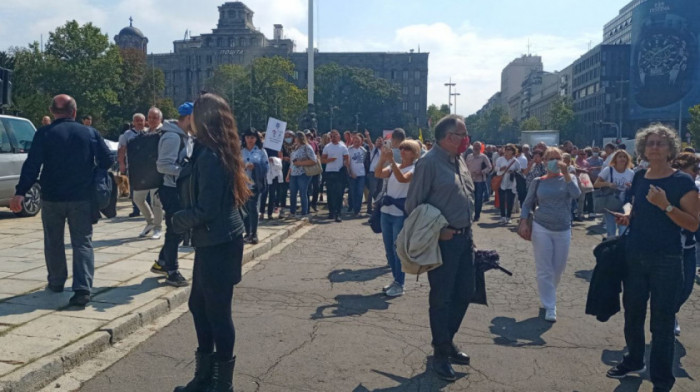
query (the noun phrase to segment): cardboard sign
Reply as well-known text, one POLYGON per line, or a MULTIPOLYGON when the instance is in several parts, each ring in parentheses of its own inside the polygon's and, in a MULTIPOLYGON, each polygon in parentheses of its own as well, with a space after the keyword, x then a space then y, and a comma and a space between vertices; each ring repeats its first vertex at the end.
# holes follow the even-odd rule
POLYGON ((392 135, 394 131, 395 130, 383 130, 383 138, 386 140, 391 139, 392 135))
POLYGON ((287 123, 277 119, 270 117, 268 121, 263 147, 268 148, 275 151, 280 151, 282 148, 287 123))

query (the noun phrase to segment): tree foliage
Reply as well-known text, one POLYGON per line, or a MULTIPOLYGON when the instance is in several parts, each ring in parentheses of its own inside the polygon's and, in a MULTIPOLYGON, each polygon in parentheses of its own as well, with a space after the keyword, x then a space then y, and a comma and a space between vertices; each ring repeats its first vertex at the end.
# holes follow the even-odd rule
POLYGON ((578 143, 582 142, 586 139, 586 135, 577 135, 576 128, 577 130, 575 115, 571 98, 558 97, 553 103, 546 115, 546 128, 560 131, 560 140, 574 140, 578 143))
POLYGON ((695 146, 700 146, 700 104, 690 107, 689 112, 691 116, 691 119, 687 127, 692 136, 693 142, 695 146))
POLYGON ((525 120, 520 123, 520 128, 522 131, 541 130, 542 126, 538 118, 533 116, 531 116, 525 120))
POLYGON ((10 51, 0 51, 0 67, 12 70, 14 69, 15 59, 15 58, 14 54, 10 51))

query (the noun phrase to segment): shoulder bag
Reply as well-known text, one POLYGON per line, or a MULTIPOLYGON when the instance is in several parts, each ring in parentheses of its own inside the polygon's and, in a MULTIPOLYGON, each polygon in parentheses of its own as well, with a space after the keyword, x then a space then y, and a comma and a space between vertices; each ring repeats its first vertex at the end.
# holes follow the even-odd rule
POLYGON ((491 180, 491 189, 492 189, 496 192, 498 192, 498 188, 499 190, 503 179, 503 176, 507 173, 509 168, 512 166, 515 161, 515 158, 507 167, 502 175, 495 175, 491 180))
POLYGON ((521 236, 521 238, 531 242, 534 217, 535 208, 537 207, 537 192, 539 184, 542 179, 543 178, 539 178, 535 180, 535 202, 531 211, 531 212, 526 219, 526 226, 528 227, 528 231, 529 235, 527 236, 521 236))
MULTIPOLYGON (((594 213, 603 213, 607 210, 616 212, 621 211, 624 203, 620 200, 619 196, 620 192, 616 189, 612 189, 608 187, 595 189, 593 193, 594 205, 594 213)), ((613 173, 615 169, 611 166, 609 166, 610 170, 610 182, 613 183, 613 173)))
MULTIPOLYGON (((322 173, 322 168, 319 159, 317 158, 314 164, 314 165, 307 166, 303 166, 304 171, 307 176, 312 177, 318 175, 322 173)), ((307 151, 307 158, 311 160, 313 158, 309 156, 308 155, 308 148, 307 151)), ((312 152, 313 154, 313 150, 311 150, 312 152)))

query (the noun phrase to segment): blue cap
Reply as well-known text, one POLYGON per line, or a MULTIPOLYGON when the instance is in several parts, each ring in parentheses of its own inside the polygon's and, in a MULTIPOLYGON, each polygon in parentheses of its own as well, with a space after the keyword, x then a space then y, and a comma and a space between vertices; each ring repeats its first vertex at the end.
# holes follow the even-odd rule
POLYGON ((178 107, 178 112, 180 116, 184 116, 191 115, 193 111, 193 103, 191 102, 186 102, 184 103, 178 107))

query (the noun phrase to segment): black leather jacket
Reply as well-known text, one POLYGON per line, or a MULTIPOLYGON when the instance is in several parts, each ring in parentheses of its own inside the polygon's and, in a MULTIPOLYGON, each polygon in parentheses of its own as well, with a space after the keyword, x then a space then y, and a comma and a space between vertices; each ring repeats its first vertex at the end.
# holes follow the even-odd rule
POLYGON ((243 221, 238 209, 234 204, 230 176, 222 164, 216 152, 196 141, 192 156, 183 166, 177 181, 178 192, 184 209, 175 213, 172 220, 176 234, 192 230, 191 242, 193 247, 206 247, 228 242, 241 235, 244 230, 243 221))

